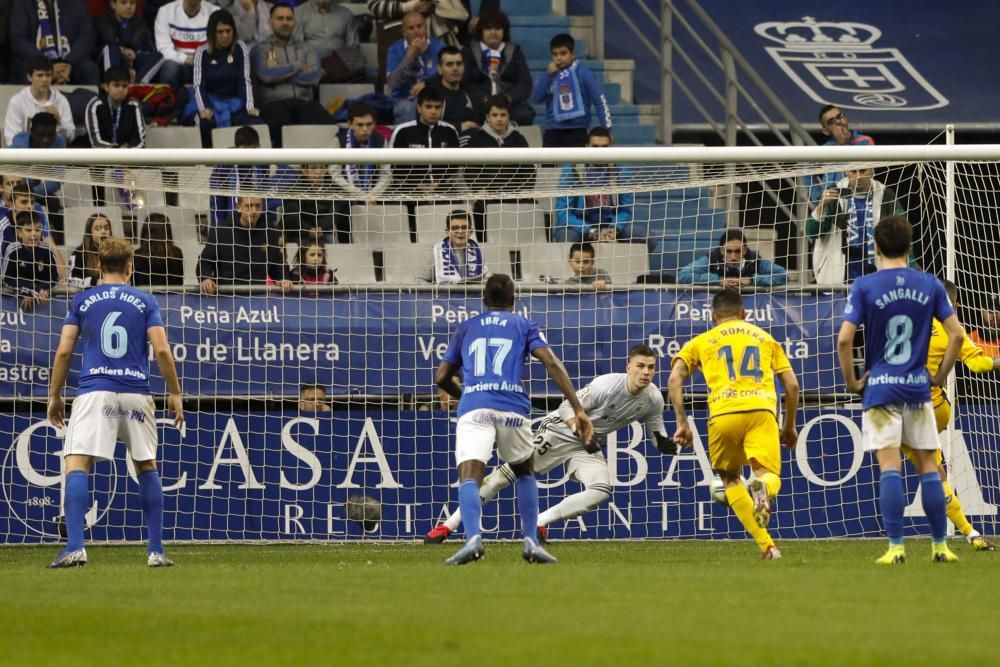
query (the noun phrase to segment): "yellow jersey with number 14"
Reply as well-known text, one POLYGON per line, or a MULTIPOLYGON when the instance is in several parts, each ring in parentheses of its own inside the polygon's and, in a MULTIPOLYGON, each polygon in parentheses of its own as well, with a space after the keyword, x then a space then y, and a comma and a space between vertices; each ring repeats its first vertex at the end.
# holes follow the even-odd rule
MULTIPOLYGON (((931 376, 937 373, 947 348, 948 336, 943 324, 934 317, 932 325, 927 357, 927 368, 931 376)), ((993 359, 985 355, 984 351, 966 336, 963 342, 959 357, 959 361, 963 362, 973 373, 985 373, 993 370, 993 359)), ((932 405, 937 406, 946 398, 941 387, 931 386, 931 393, 932 405)))
POLYGON ((791 370, 791 366, 783 349, 771 335, 759 327, 741 320, 733 320, 719 324, 685 344, 672 362, 684 361, 691 374, 700 367, 710 390, 709 407, 711 418, 725 414, 766 410, 776 415, 777 399, 773 374, 791 370))

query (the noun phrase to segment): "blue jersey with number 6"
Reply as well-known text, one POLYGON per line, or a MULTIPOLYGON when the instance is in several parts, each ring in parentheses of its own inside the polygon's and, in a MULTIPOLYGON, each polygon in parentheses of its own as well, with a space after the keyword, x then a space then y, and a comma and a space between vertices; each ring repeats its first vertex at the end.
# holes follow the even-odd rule
POLYGON ((83 358, 78 394, 96 391, 149 394, 149 366, 147 354, 147 328, 163 325, 158 304, 153 296, 128 285, 102 285, 85 290, 75 296, 65 319, 65 324, 79 326, 80 338, 84 341, 83 358))
POLYGON ((930 400, 930 377, 925 366, 933 318, 943 321, 954 313, 942 283, 933 275, 907 268, 880 270, 854 281, 843 319, 856 325, 864 324, 865 350, 865 367, 870 373, 863 394, 864 409, 889 404, 919 404, 930 400))
POLYGON ((472 410, 487 408, 528 416, 530 409, 529 398, 522 384, 522 371, 528 355, 534 350, 548 346, 537 324, 509 311, 488 311, 462 323, 442 358, 462 370, 463 389, 458 408, 459 417, 472 410))

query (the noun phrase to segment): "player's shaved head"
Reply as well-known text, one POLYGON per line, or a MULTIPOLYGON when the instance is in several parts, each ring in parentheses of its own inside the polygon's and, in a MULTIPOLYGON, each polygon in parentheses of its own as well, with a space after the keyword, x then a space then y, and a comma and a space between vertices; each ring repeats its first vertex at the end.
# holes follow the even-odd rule
POLYGON ((738 291, 730 289, 724 289, 716 294, 713 299, 712 304, 713 312, 717 318, 739 317, 743 308, 742 297, 738 291))
POLYGON ((912 242, 912 227, 905 217, 895 215, 880 219, 874 230, 874 238, 877 249, 885 257, 891 259, 903 257, 909 253, 912 242))
POLYGON ((107 273, 120 274, 125 273, 127 266, 133 261, 133 248, 130 242, 123 238, 110 237, 103 240, 99 250, 99 260, 102 273, 107 273))
POLYGON ((510 277, 504 274, 494 274, 488 278, 484 287, 484 302, 487 307, 495 309, 504 309, 508 310, 513 308, 515 293, 515 289, 513 281, 510 277))

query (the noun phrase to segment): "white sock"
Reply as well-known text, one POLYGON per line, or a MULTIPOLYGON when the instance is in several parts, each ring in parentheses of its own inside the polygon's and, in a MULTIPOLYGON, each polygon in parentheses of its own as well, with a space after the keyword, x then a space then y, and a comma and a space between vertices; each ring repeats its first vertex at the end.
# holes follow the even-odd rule
POLYGON ((610 498, 610 493, 603 489, 595 488, 590 488, 581 492, 571 495, 556 505, 548 509, 539 516, 538 525, 546 526, 555 521, 574 518, 598 507, 610 498))
MULTIPOLYGON (((484 504, 496 497, 500 491, 512 485, 514 476, 513 472, 507 464, 503 464, 487 476, 484 480, 480 490, 480 498, 484 504)), ((449 530, 454 531, 461 525, 462 519, 460 510, 456 510, 444 523, 449 530)))

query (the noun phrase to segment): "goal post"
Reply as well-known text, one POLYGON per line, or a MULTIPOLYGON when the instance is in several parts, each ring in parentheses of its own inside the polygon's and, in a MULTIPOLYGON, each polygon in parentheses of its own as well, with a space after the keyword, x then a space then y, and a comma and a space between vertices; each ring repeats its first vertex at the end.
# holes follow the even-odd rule
MULTIPOLYGON (((778 539, 879 536, 875 465, 861 450, 859 404, 844 392, 834 342, 848 290, 845 280, 815 283, 806 229, 816 203, 803 200, 807 179, 824 173, 871 170, 884 206, 893 203, 914 222, 918 263, 959 284, 965 325, 1000 340, 1000 254, 997 234, 1000 145, 710 148, 703 147, 381 151, 286 149, 2 150, 6 204, 26 187, 72 276, 47 286, 13 269, 0 300, 0 545, 58 541, 61 434, 44 421, 49 368, 70 298, 96 278, 87 240, 107 234, 129 238, 137 245, 136 269, 159 301, 184 388, 188 420, 180 431, 158 412, 166 539, 202 541, 416 540, 457 507, 453 454, 454 413, 433 387, 434 371, 455 328, 482 309, 481 285, 454 277, 508 272, 518 282, 517 310, 538 322, 578 388, 599 374, 623 371, 629 347, 647 343, 659 357, 655 382, 665 393, 670 360, 684 342, 710 327, 712 290, 699 277, 719 264, 690 265, 715 250, 726 229, 741 228, 765 278, 744 290, 748 315, 783 344, 804 389, 798 448, 783 452, 783 486, 772 525, 778 539), (552 240, 559 226, 593 233, 592 252, 572 248, 572 233, 552 240), (435 250, 457 220, 477 245, 469 251, 461 238, 435 250), (581 259, 592 259, 602 284, 575 276, 581 259)), ((664 458, 635 423, 609 438, 606 454, 614 491, 610 503, 577 519, 551 525, 551 536, 563 539, 743 539, 744 532, 728 510, 711 502, 704 384, 699 376, 689 387, 696 438, 694 451, 664 458)), ((985 534, 996 534, 1000 471, 995 442, 1000 430, 997 377, 960 371, 953 392, 953 426, 943 435, 952 483, 975 527, 985 534)), ((96 466, 88 538, 99 543, 142 540, 134 471, 122 460, 96 466)), ((509 489, 483 511, 485 535, 509 539, 519 533, 516 507, 509 489)), ((558 405, 558 391, 534 362, 525 377, 536 420, 558 405)), ((542 510, 582 488, 561 468, 539 480, 542 510)), ((908 531, 924 530, 914 474, 908 474, 908 531)), ((12 213, 0 251, 21 243, 17 214, 12 213)), ((81 361, 76 358, 67 388, 71 411, 81 361)), ((153 394, 163 394, 163 381, 151 362, 153 394)))

